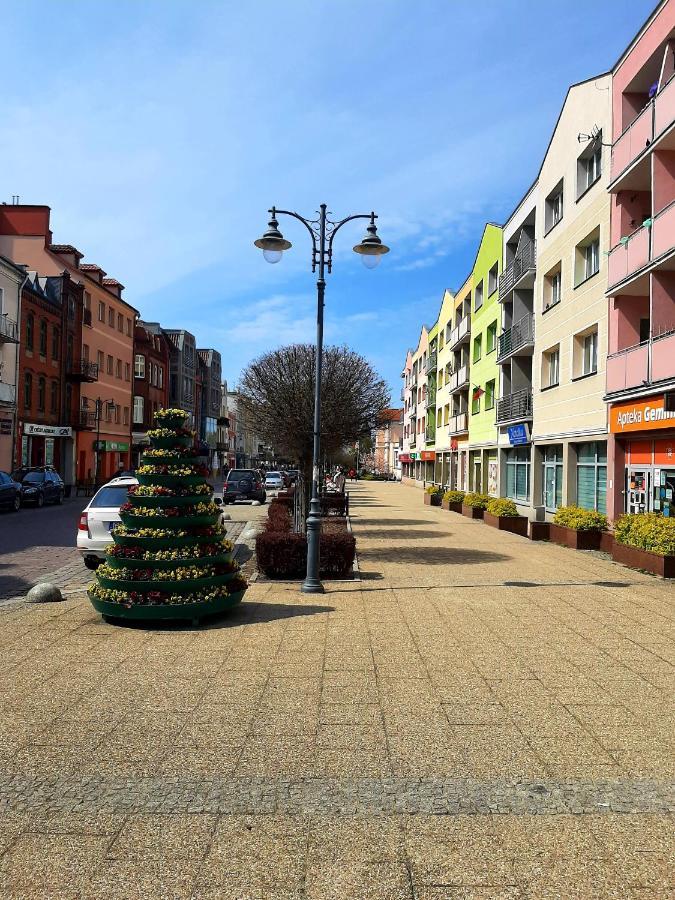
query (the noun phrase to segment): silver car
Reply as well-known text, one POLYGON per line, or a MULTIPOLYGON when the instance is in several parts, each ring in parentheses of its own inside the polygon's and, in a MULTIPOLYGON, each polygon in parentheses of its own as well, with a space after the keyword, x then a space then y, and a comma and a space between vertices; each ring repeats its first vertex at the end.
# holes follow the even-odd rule
POLYGON ((119 511, 121 506, 127 501, 129 488, 138 484, 137 478, 129 476, 124 476, 113 479, 98 490, 80 516, 77 535, 77 548, 82 555, 85 566, 90 569, 96 569, 105 559, 104 548, 112 542, 110 532, 113 527, 121 521, 119 511))

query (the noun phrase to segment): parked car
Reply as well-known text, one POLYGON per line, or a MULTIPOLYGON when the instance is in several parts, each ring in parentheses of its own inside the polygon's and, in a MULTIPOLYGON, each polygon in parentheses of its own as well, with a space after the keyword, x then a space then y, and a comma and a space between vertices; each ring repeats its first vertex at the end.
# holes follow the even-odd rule
POLYGON ((252 501, 256 500, 263 504, 266 500, 266 493, 261 472, 253 469, 232 469, 228 474, 223 490, 223 503, 227 504, 239 501, 252 501))
POLYGON ((96 569, 105 559, 104 549, 111 541, 110 532, 114 526, 120 522, 119 508, 127 501, 129 488, 138 484, 138 479, 128 476, 121 476, 113 479, 98 490, 81 514, 77 534, 77 549, 82 555, 85 566, 90 569, 96 569))
POLYGON ((7 508, 17 512, 21 506, 21 499, 22 491, 21 484, 13 479, 8 473, 0 471, 0 507, 7 508))
POLYGON ((289 469, 284 472, 289 484, 294 484, 298 479, 299 474, 299 470, 295 469, 289 469))
POLYGON ((264 487, 270 489, 281 490, 284 486, 284 480, 280 472, 276 471, 271 471, 266 474, 265 478, 264 487))
POLYGON ((12 478, 21 485, 21 505, 34 505, 41 508, 45 503, 50 502, 62 504, 65 492, 64 484, 58 472, 51 466, 25 467, 18 469, 12 474, 12 478))

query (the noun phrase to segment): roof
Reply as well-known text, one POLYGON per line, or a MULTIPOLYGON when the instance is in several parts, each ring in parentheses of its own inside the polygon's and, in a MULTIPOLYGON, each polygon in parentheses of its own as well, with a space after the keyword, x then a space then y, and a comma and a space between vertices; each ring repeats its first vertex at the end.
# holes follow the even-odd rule
POLYGON ((386 409, 381 413, 380 418, 381 423, 389 421, 395 422, 399 422, 403 414, 403 408, 389 408, 391 409, 386 409))
POLYGON ((63 253, 73 254, 81 260, 85 255, 72 245, 64 244, 50 244, 47 249, 56 254, 63 253))
MULTIPOLYGON (((103 278, 102 283, 107 286, 113 286, 120 287, 122 290, 125 286, 115 278, 103 278)), ((81 268, 85 268, 82 265, 81 268)))
POLYGON ((101 272, 104 276, 106 273, 99 265, 91 263, 80 263, 79 269, 85 271, 96 271, 101 272))

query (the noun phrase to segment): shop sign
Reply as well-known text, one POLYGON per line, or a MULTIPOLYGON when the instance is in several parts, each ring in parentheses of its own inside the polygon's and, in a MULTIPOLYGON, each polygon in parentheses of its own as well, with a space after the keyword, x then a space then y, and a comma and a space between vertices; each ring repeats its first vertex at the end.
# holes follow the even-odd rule
POLYGON ((409 454, 399 454, 398 458, 399 462, 406 463, 412 462, 411 461, 411 455, 409 454))
POLYGON ((65 426, 53 426, 37 424, 24 423, 23 428, 24 435, 44 436, 68 438, 72 437, 72 428, 65 426))
POLYGON ((419 454, 416 452, 411 452, 410 455, 410 461, 414 461, 418 459, 419 458, 419 454))
POLYGON ((530 441, 529 428, 526 422, 506 427, 510 446, 516 446, 528 444, 530 441))
POLYGON ((421 461, 435 461, 436 455, 434 451, 421 451, 421 461))
POLYGON ((123 452, 127 452, 129 449, 129 442, 106 441, 104 442, 105 446, 104 448, 106 451, 123 452))
POLYGON ((0 419, 0 435, 12 435, 12 419, 0 419))
POLYGON ((666 409, 663 395, 642 400, 627 401, 610 405, 610 433, 619 434, 647 430, 662 429, 675 424, 675 412, 666 409))

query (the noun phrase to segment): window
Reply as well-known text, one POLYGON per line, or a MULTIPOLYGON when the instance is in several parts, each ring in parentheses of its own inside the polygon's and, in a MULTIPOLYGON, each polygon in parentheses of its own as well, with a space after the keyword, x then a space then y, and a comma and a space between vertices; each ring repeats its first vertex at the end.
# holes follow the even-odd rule
POLYGON ((474 298, 474 310, 478 310, 482 307, 483 303, 483 280, 475 287, 474 298))
POLYGON ((126 381, 130 381, 130 364, 129 362, 125 362, 124 366, 124 370, 125 374, 124 376, 126 381))
POLYGON ((4 313, 3 312, 4 304, 4 290, 1 286, 0 289, 0 314, 4 313))
POLYGON ((58 393, 59 383, 53 379, 50 384, 50 412, 54 414, 58 413, 58 393))
POLYGON ((491 296, 498 288, 498 263, 495 263, 489 271, 488 278, 488 296, 491 296))
POLYGON ((134 376, 137 378, 145 378, 145 368, 146 360, 144 355, 140 354, 135 354, 134 371, 134 376))
POLYGON ((591 442, 577 445, 577 505, 587 509, 594 509, 606 515, 607 460, 606 444, 599 442, 591 442))
POLYGON ((132 336, 132 321, 130 318, 126 318, 126 330, 127 336, 132 336))
POLYGON ((601 177, 602 145, 602 132, 589 145, 586 150, 582 153, 577 162, 577 200, 601 177))
POLYGON ((563 448, 561 444, 542 448, 542 465, 543 469, 542 490, 542 501, 547 511, 555 511, 562 503, 563 448))
POLYGON ((438 342, 438 347, 439 351, 444 348, 445 342, 444 332, 442 329, 439 333, 438 342))
POLYGON ((594 275, 598 273, 600 260, 599 245, 600 230, 599 226, 581 242, 575 247, 575 287, 578 286, 594 275))
POLYGON ((109 306, 108 311, 108 326, 114 328, 115 326, 115 312, 113 308, 109 306))
POLYGON ((99 300, 98 309, 98 322, 105 322, 105 303, 99 300))
POLYGON ((133 417, 133 424, 143 424, 144 408, 144 398, 141 396, 134 396, 133 417))
POLYGON ((489 325, 487 330, 486 347, 486 353, 490 353, 495 350, 497 341, 497 320, 489 325))
POLYGON ((559 385, 559 345, 555 346, 542 354, 542 370, 541 387, 544 389, 559 385))
POLYGON ((583 350, 582 373, 584 375, 592 374, 597 372, 597 331, 593 331, 583 337, 583 350))
POLYGON ((558 263, 555 267, 548 272, 544 277, 543 294, 543 310, 544 312, 556 305, 561 301, 562 291, 561 263, 558 263))
POLYGON ((85 361, 89 361, 89 347, 87 344, 83 344, 82 349, 82 357, 85 361))
POLYGON ((108 374, 112 376, 113 372, 113 358, 110 354, 107 357, 107 366, 106 370, 108 374))
POLYGON ((128 426, 129 422, 129 407, 124 407, 123 414, 123 424, 128 426))
POLYGON ((121 414, 121 408, 119 404, 115 404, 114 409, 114 419, 116 424, 120 424, 121 414))
POLYGON ((478 335, 474 340, 473 345, 473 362, 475 363, 481 359, 482 351, 482 335, 478 335))
POLYGON ((116 361, 115 374, 116 378, 121 379, 122 377, 122 360, 118 359, 116 361))
POLYGON ((25 409, 30 409, 32 404, 32 376, 30 373, 26 373, 24 377, 24 405, 25 409))
POLYGON ((473 416, 480 413, 480 395, 477 393, 472 394, 472 407, 471 411, 473 416))
POLYGON ((99 373, 103 373, 104 363, 104 355, 102 351, 97 351, 97 361, 99 373))
POLYGON ((38 392, 37 401, 38 411, 43 412, 45 411, 46 393, 46 380, 44 376, 40 376, 38 380, 38 392))
POLYGON ((87 291, 83 291, 83 305, 84 309, 89 310, 91 309, 91 294, 87 291))
POLYGON ((27 350, 32 351, 34 344, 34 317, 33 313, 28 313, 26 321, 26 329, 25 342, 27 350))
POLYGON ((529 501, 530 473, 530 452, 528 448, 514 448, 506 451, 506 495, 513 500, 524 501, 529 501))
POLYGON ((123 333, 124 329, 124 318, 122 314, 118 312, 117 317, 117 330, 121 333, 123 333))
POLYGON ((52 360, 58 360, 59 358, 60 333, 58 328, 52 326, 51 356, 52 360))
POLYGON ((545 203, 545 234, 547 233, 560 222, 563 216, 563 180, 561 180, 547 197, 545 203))
POLYGON ((75 320, 76 306, 74 297, 71 295, 69 295, 68 300, 68 318, 71 322, 75 320))
POLYGON ((486 386, 485 397, 485 410, 493 409, 495 404, 495 379, 487 382, 486 386))

